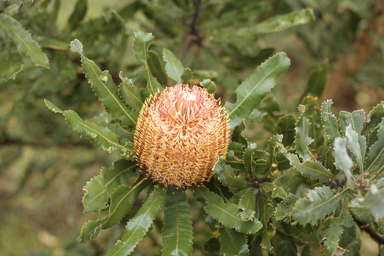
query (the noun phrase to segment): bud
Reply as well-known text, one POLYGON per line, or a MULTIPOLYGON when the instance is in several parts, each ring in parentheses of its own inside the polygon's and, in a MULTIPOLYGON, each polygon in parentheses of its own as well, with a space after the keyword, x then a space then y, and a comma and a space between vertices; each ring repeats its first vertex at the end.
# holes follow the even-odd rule
POLYGON ((213 168, 219 156, 226 157, 229 139, 229 130, 228 117, 224 108, 220 107, 220 103, 210 94, 205 89, 194 86, 190 89, 187 85, 177 85, 168 88, 156 96, 150 96, 145 102, 140 112, 134 137, 134 150, 141 167, 145 170, 150 178, 166 186, 171 185, 179 187, 197 186, 210 179, 213 174, 213 168))

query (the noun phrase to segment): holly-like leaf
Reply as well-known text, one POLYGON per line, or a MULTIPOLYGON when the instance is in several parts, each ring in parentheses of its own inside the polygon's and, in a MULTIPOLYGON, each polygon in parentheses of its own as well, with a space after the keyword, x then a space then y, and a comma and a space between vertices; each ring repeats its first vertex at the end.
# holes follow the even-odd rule
POLYGON ((135 32, 135 37, 133 47, 133 51, 135 56, 138 61, 146 62, 147 58, 148 50, 150 45, 154 39, 154 37, 151 33, 135 32))
POLYGON ((145 236, 150 228, 153 221, 164 203, 165 199, 162 187, 156 187, 151 193, 140 209, 135 216, 131 218, 126 227, 124 233, 122 237, 122 241, 119 241, 108 251, 107 256, 125 256, 129 255, 133 251, 135 247, 145 236))
POLYGON ((121 73, 120 71, 119 76, 122 81, 122 82, 119 87, 119 94, 124 102, 132 109, 137 111, 139 112, 140 111, 144 101, 143 100, 140 93, 140 89, 134 85, 133 86, 132 80, 127 78, 122 75, 122 71, 121 73))
POLYGON ((346 129, 350 124, 352 129, 352 130, 359 134, 360 134, 363 128, 363 126, 365 122, 365 117, 364 110, 356 110, 351 113, 344 111, 340 111, 339 115, 340 125, 342 130, 345 135, 346 133, 346 129))
POLYGON ((301 164, 297 156, 297 155, 288 153, 288 158, 292 167, 303 175, 307 177, 308 177, 324 181, 331 181, 334 177, 334 175, 320 163, 309 159, 302 163, 301 164))
POLYGON ((220 230, 220 250, 222 255, 225 256, 233 256, 231 255, 245 256, 249 255, 249 252, 247 242, 247 238, 245 234, 244 233, 240 233, 233 229, 230 229, 224 226, 220 230))
POLYGON ((359 208, 365 211, 368 211, 375 217, 376 221, 384 216, 384 188, 379 189, 374 183, 372 186, 371 184, 370 190, 365 194, 364 198, 355 198, 355 199, 351 201, 350 207, 355 208, 359 208))
POLYGON ((122 154, 133 153, 133 149, 124 146, 119 144, 118 138, 117 134, 113 132, 109 129, 105 127, 100 126, 94 123, 84 121, 75 111, 69 110, 63 111, 53 104, 47 100, 45 100, 45 104, 50 110, 54 112, 63 114, 68 124, 73 130, 85 135, 89 140, 100 148, 109 152, 117 150, 121 152, 122 154))
POLYGON ((181 84, 182 83, 182 79, 181 78, 184 72, 184 68, 181 62, 175 56, 170 50, 166 49, 164 49, 163 52, 163 56, 164 60, 168 63, 165 65, 165 69, 168 76, 175 81, 176 81, 177 84, 181 84))
POLYGON ((332 114, 331 110, 332 100, 328 100, 324 102, 323 103, 321 109, 322 121, 325 132, 332 145, 335 139, 335 138, 340 137, 340 133, 338 129, 338 122, 336 117, 332 114))
POLYGON ((280 74, 286 71, 290 64, 290 60, 285 53, 278 53, 261 64, 250 77, 249 77, 236 89, 237 99, 236 103, 227 103, 226 108, 228 112, 230 120, 230 125, 231 129, 240 124, 243 119, 248 117, 254 109, 274 86, 280 74))
POLYGON ((237 176, 235 175, 234 171, 231 166, 227 165, 226 166, 226 161, 223 157, 219 157, 218 161, 215 165, 213 169, 218 179, 226 186, 233 188, 243 188, 250 184, 248 183, 241 174, 237 176))
POLYGON ((192 227, 191 213, 188 207, 188 201, 185 193, 180 188, 175 191, 174 187, 171 186, 167 188, 166 195, 164 211, 163 243, 162 254, 165 255, 173 255, 187 256, 191 255, 192 251, 192 242, 193 238, 192 227))
POLYGON ((348 125, 346 128, 346 132, 347 144, 349 149, 353 156, 355 161, 356 161, 362 175, 364 168, 364 161, 366 149, 366 142, 365 137, 361 135, 354 130, 352 129, 352 125, 348 125))
POLYGON ((282 220, 288 217, 289 218, 290 218, 290 214, 295 204, 298 199, 296 196, 290 193, 291 194, 288 194, 284 200, 276 206, 274 213, 276 221, 277 220, 282 220))
POLYGON ((140 192, 152 182, 146 179, 142 176, 140 181, 138 182, 131 188, 123 184, 114 190, 110 197, 111 199, 109 211, 109 215, 108 215, 103 218, 96 221, 91 220, 86 223, 83 227, 79 236, 78 241, 84 243, 90 239, 95 239, 101 229, 105 229, 110 227, 121 221, 128 211, 132 206, 140 192))
POLYGON ((263 33, 267 33, 278 32, 298 25, 305 24, 316 19, 313 12, 314 11, 310 8, 294 11, 288 14, 280 15, 276 15, 250 28, 241 29, 239 32, 239 35, 258 34, 263 33))
POLYGON ((365 161, 366 170, 370 173, 378 172, 379 170, 381 171, 384 165, 383 157, 384 151, 384 118, 381 123, 379 125, 377 132, 377 139, 375 143, 370 147, 368 155, 365 161))
POLYGON ((242 211, 240 214, 241 219, 244 221, 249 221, 254 219, 255 215, 255 204, 256 196, 255 192, 251 189, 248 189, 241 197, 239 202, 239 206, 238 206, 242 211))
POLYGON ((95 63, 84 55, 82 43, 76 39, 71 42, 71 47, 72 51, 78 52, 81 56, 83 69, 86 76, 91 85, 100 101, 102 102, 106 110, 115 118, 121 121, 123 126, 126 127, 130 126, 135 127, 138 114, 129 109, 127 105, 121 100, 118 94, 118 89, 114 83, 112 78, 108 71, 101 71, 95 63))
POLYGON ((345 197, 345 192, 349 190, 349 188, 346 188, 338 193, 334 194, 329 187, 322 186, 324 187, 318 187, 308 192, 307 198, 298 199, 292 209, 291 214, 294 218, 298 222, 303 225, 310 223, 312 225, 316 224, 319 219, 322 219, 329 214, 335 211, 335 207, 338 202, 345 197))
POLYGON ((25 29, 22 26, 18 21, 4 13, 0 14, 0 28, 7 36, 16 46, 18 51, 23 54, 30 56, 33 62, 37 66, 41 66, 49 69, 49 62, 47 57, 45 53, 41 49, 37 42, 33 40, 30 33, 25 29))
POLYGON ((86 191, 85 195, 84 195, 82 200, 84 207, 84 212, 86 213, 95 212, 99 212, 106 201, 107 199, 107 195, 104 184, 104 179, 100 176, 96 176, 93 178, 88 182, 86 184, 83 189, 86 191))
POLYGON ((296 124, 296 126, 295 131, 296 129, 295 147, 296 151, 300 157, 303 161, 310 160, 314 160, 314 158, 308 147, 308 145, 312 143, 314 140, 308 136, 311 125, 310 121, 304 116, 305 108, 305 106, 301 105, 300 104, 299 108, 301 115, 296 124))
POLYGON ((236 204, 225 203, 221 197, 204 187, 199 187, 194 189, 194 193, 196 197, 204 199, 206 203, 204 209, 207 214, 218 221, 223 225, 229 228, 233 228, 240 232, 251 234, 255 233, 262 228, 262 224, 259 220, 253 221, 243 221, 239 215, 240 211, 236 204))

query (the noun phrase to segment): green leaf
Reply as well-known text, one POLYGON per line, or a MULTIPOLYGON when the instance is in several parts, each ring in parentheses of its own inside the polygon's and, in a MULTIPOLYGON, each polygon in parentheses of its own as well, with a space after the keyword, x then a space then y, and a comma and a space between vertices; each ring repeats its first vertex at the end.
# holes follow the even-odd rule
POLYGON ((0 74, 4 79, 6 83, 9 79, 15 79, 16 75, 21 71, 24 65, 22 60, 22 56, 18 53, 14 53, 8 54, 8 51, 5 51, 1 53, 0 58, 1 59, 0 66, 0 74))
POLYGON ((75 30, 79 26, 81 22, 84 18, 86 14, 87 10, 87 1, 85 0, 78 0, 75 5, 74 10, 68 20, 68 30, 71 31, 75 30))
POLYGON ((182 77, 182 84, 192 84, 193 82, 193 73, 191 69, 189 68, 185 68, 184 73, 184 75, 182 77))
POLYGON ((122 71, 121 73, 120 71, 119 76, 122 81, 122 82, 119 87, 119 94, 124 102, 132 109, 138 111, 138 113, 141 109, 143 104, 143 100, 140 93, 140 89, 137 87, 133 85, 132 80, 127 78, 122 75, 122 71))
POLYGON ((147 56, 148 50, 150 45, 154 39, 154 37, 151 33, 135 32, 135 37, 133 47, 134 54, 137 60, 145 63, 147 60, 147 56))
POLYGON ((236 255, 241 256, 245 256, 249 255, 248 247, 247 242, 247 238, 245 234, 237 232, 236 230, 227 228, 228 227, 222 227, 220 230, 220 250, 222 255, 225 256, 231 256, 236 255))
POLYGON ((184 72, 184 68, 181 62, 175 56, 170 50, 166 49, 164 49, 163 52, 163 59, 168 63, 165 65, 165 69, 168 76, 175 81, 176 81, 177 84, 181 84, 182 83, 182 79, 181 78, 184 72))
POLYGON ((354 111, 351 113, 344 111, 340 111, 339 115, 340 125, 342 130, 345 135, 346 133, 346 128, 350 125, 352 126, 352 130, 359 134, 360 134, 363 128, 363 126, 365 122, 365 117, 364 110, 356 110, 358 111, 354 111))
POLYGON ((166 198, 164 210, 163 244, 162 255, 181 255, 187 256, 191 255, 192 251, 192 240, 193 240, 191 215, 190 211, 188 207, 188 201, 185 193, 181 189, 177 189, 176 192, 174 187, 171 186, 167 188, 166 194, 166 198))
POLYGON ((241 123, 242 119, 247 118, 253 110, 273 87, 275 84, 279 75, 286 71, 290 64, 290 60, 285 53, 278 53, 261 64, 250 77, 249 77, 236 89, 237 97, 236 103, 228 103, 226 108, 228 112, 230 120, 230 125, 231 129, 235 127, 241 123))
POLYGON ((338 122, 336 117, 332 114, 331 110, 332 100, 328 100, 324 102, 323 103, 321 109, 322 121, 325 132, 332 145, 335 140, 335 138, 340 137, 340 133, 338 129, 338 122))
POLYGON ((350 189, 346 188, 340 192, 339 192, 334 195, 330 188, 324 186, 322 187, 318 187, 313 190, 310 190, 307 195, 307 198, 304 198, 297 200, 291 212, 291 214, 294 218, 298 222, 303 225, 310 223, 311 225, 315 225, 319 219, 322 219, 329 214, 335 211, 335 206, 340 200, 344 198, 344 193, 350 189))
POLYGON ((316 96, 316 97, 320 99, 322 97, 327 81, 329 68, 329 64, 328 60, 325 60, 325 61, 321 63, 317 69, 311 71, 310 76, 308 80, 307 87, 303 94, 301 98, 303 98, 308 95, 316 96))
POLYGON ((207 253, 209 255, 216 253, 220 251, 220 243, 218 239, 216 238, 210 238, 204 245, 203 249, 205 253, 207 253))
POLYGON ((276 206, 274 213, 276 221, 277 220, 281 220, 286 219, 290 221, 290 214, 295 204, 298 199, 296 196, 290 193, 291 194, 288 194, 284 200, 276 206))
POLYGON ((282 142, 284 146, 290 146, 293 142, 294 140, 295 130, 294 130, 296 122, 296 118, 292 115, 286 115, 279 117, 277 120, 277 125, 275 129, 276 133, 278 134, 282 134, 283 136, 283 140, 282 142))
POLYGON ((272 191, 272 198, 278 198, 285 199, 287 197, 287 193, 283 188, 279 186, 275 186, 273 190, 272 191))
POLYGON ((220 222, 223 225, 229 228, 233 228, 240 232, 251 234, 256 233, 262 227, 262 223, 258 220, 254 221, 243 221, 239 215, 240 212, 236 204, 225 203, 221 197, 214 193, 203 187, 199 187, 194 189, 194 193, 196 197, 205 199, 206 205, 204 208, 205 212, 213 218, 220 222))
POLYGON ((209 79, 204 79, 201 83, 202 86, 207 89, 207 92, 211 94, 215 94, 216 90, 217 87, 215 83, 209 79))
POLYGON ((146 79, 147 81, 147 85, 146 89, 148 93, 147 92, 148 96, 150 94, 155 95, 155 94, 164 90, 157 80, 152 74, 150 69, 148 65, 146 69, 145 69, 141 72, 146 79))
POLYGON ((220 157, 219 158, 215 165, 213 169, 217 177, 225 186, 233 188, 243 188, 247 186, 249 184, 241 174, 237 176, 235 175, 234 171, 231 166, 227 165, 224 164, 226 164, 226 160, 224 158, 220 157))
POLYGON ((384 188, 379 189, 375 184, 371 185, 370 190, 365 194, 364 198, 356 198, 350 202, 350 207, 355 208, 360 208, 365 211, 368 211, 375 217, 376 221, 384 216, 384 188))
POLYGON ((255 153, 257 145, 255 143, 251 143, 245 151, 244 154, 244 163, 249 177, 251 178, 255 178, 255 174, 256 162, 253 161, 253 156, 255 153))
POLYGON ((347 146, 347 140, 348 139, 344 138, 337 137, 334 142, 334 147, 335 165, 338 170, 344 173, 346 177, 347 177, 349 182, 348 185, 352 185, 352 187, 354 187, 351 182, 350 180, 351 176, 353 178, 351 171, 351 169, 353 166, 353 162, 351 158, 349 157, 346 146, 347 146))
POLYGON ((165 71, 164 64, 164 63, 160 56, 155 52, 151 50, 147 53, 148 60, 147 58, 147 63, 150 68, 151 72, 152 72, 154 77, 156 77, 160 84, 167 85, 168 83, 168 79, 165 71))
POLYGON ((296 151, 300 157, 303 161, 309 160, 313 160, 315 159, 310 151, 308 147, 308 145, 312 143, 314 140, 308 136, 311 126, 311 124, 308 119, 304 116, 305 108, 303 105, 299 105, 299 109, 301 113, 301 115, 296 124, 296 126, 295 131, 296 129, 295 147, 296 151))
POLYGON ((316 19, 315 18, 312 8, 307 8, 300 10, 294 11, 288 14, 282 15, 276 15, 264 21, 257 24, 257 25, 250 28, 240 29, 239 35, 257 34, 264 33, 268 33, 277 32, 299 25, 308 23, 316 19))
POLYGON ((297 156, 297 155, 288 153, 288 158, 292 167, 303 175, 311 178, 321 180, 326 182, 331 181, 334 177, 332 173, 321 164, 319 162, 315 161, 309 159, 302 163, 301 164, 297 156))
POLYGON ((352 125, 350 125, 346 127, 346 135, 348 147, 353 156, 354 160, 356 161, 361 173, 362 174, 363 174, 364 166, 364 162, 366 147, 366 142, 365 137, 357 133, 356 131, 352 130, 352 125))
POLYGON ((165 198, 161 187, 156 187, 152 192, 135 216, 129 221, 125 229, 125 231, 122 237, 123 241, 119 241, 108 251, 107 256, 124 256, 128 255, 133 251, 135 247, 145 236, 150 228, 152 223, 162 206, 164 202, 165 198))
POLYGON ((381 123, 380 122, 379 127, 377 131, 377 136, 378 138, 376 142, 370 147, 368 155, 365 161, 366 170, 370 173, 372 173, 377 172, 382 170, 384 162, 383 160, 384 148, 384 118, 381 123))
POLYGON ((140 181, 135 184, 132 188, 130 188, 123 184, 114 190, 110 197, 111 201, 110 203, 109 214, 103 218, 96 221, 91 220, 86 223, 83 227, 79 236, 78 241, 84 243, 90 239, 95 239, 101 229, 105 229, 110 227, 121 221, 128 211, 132 206, 140 192, 152 182, 146 179, 142 176, 140 181))
POLYGON ((18 51, 22 54, 29 55, 36 66, 41 66, 49 69, 49 62, 47 57, 40 47, 36 41, 32 39, 31 34, 25 29, 21 25, 18 21, 11 17, 3 13, 0 16, 0 28, 7 36, 16 46, 18 51))
POLYGON ((82 201, 85 209, 84 210, 85 213, 95 212, 99 212, 106 201, 107 199, 107 195, 104 184, 104 179, 100 176, 96 176, 93 178, 88 182, 86 184, 83 189, 86 191, 85 195, 83 197, 82 201))
POLYGON ((73 130, 85 135, 89 140, 100 148, 109 152, 117 150, 124 154, 133 153, 133 149, 127 147, 119 144, 118 138, 117 134, 113 132, 109 129, 105 127, 100 126, 94 123, 84 121, 75 111, 69 110, 63 111, 53 104, 47 100, 45 100, 45 104, 50 110, 54 112, 63 114, 68 124, 73 130))
POLYGON ((245 122, 243 119, 242 121, 233 131, 232 136, 231 138, 232 142, 237 142, 242 144, 246 146, 248 145, 248 141, 247 140, 242 134, 245 130, 246 129, 245 122))
POLYGON ((97 65, 91 60, 86 57, 82 51, 83 47, 79 40, 75 39, 75 40, 71 42, 71 50, 80 53, 82 61, 82 66, 85 74, 100 101, 102 102, 106 110, 115 118, 122 122, 123 127, 135 126, 138 114, 129 109, 120 98, 118 94, 118 89, 114 83, 112 78, 108 71, 101 72, 97 65))
POLYGON ((273 252, 273 247, 270 241, 275 234, 276 232, 276 228, 275 228, 271 219, 273 215, 273 207, 264 193, 259 193, 257 197, 256 210, 256 216, 263 225, 261 229, 261 234, 262 240, 261 244, 262 248, 266 250, 269 254, 273 252))
POLYGON ((326 251, 327 255, 334 255, 334 254, 337 249, 340 238, 342 234, 349 218, 351 218, 348 208, 348 202, 344 202, 342 207, 342 211, 339 216, 332 219, 330 223, 328 228, 324 231, 324 235, 323 235, 326 239, 324 243, 324 247, 326 251))
POLYGON ((239 206, 238 206, 242 211, 240 214, 241 219, 244 221, 249 221, 254 219, 255 217, 255 205, 256 195, 253 189, 249 189, 242 195, 239 202, 239 206))

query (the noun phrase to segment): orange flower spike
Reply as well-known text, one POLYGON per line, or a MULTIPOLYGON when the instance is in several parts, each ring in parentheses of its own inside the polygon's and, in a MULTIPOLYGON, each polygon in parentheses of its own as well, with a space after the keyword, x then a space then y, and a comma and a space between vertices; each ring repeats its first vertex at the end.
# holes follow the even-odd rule
POLYGON ((203 88, 193 86, 191 90, 187 85, 178 85, 168 88, 156 96, 147 98, 140 112, 134 137, 134 149, 141 167, 145 170, 150 178, 167 186, 184 187, 197 186, 204 182, 209 181, 213 174, 212 168, 220 156, 225 157, 228 148, 229 136, 229 124, 228 115, 217 100, 203 88))

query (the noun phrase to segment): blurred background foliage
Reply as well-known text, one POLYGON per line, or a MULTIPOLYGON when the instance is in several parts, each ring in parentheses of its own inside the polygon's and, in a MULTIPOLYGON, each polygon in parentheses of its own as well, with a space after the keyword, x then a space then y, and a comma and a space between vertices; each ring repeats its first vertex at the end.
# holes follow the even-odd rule
MULTIPOLYGON (((0 28, 0 54, 1 58, 0 103, 0 255, 102 255, 119 236, 123 225, 102 232, 96 240, 84 245, 76 242, 82 223, 94 216, 82 214, 81 199, 85 182, 98 173, 102 165, 110 166, 115 156, 99 150, 73 132, 59 115, 55 115, 44 106, 43 98, 48 99, 64 109, 72 109, 87 119, 103 110, 81 71, 79 57, 69 51, 69 42, 77 37, 84 44, 85 54, 103 69, 108 69, 116 83, 120 83, 119 72, 132 79, 136 85, 145 84, 145 79, 140 72, 145 67, 133 57, 132 48, 134 31, 152 32, 156 39, 151 47, 149 66, 153 63, 163 62, 159 55, 164 48, 171 49, 186 67, 202 71, 194 73, 196 85, 208 76, 218 85, 216 97, 228 100, 237 86, 262 62, 277 51, 285 51, 293 63, 288 71, 282 75, 271 96, 262 103, 276 111, 267 114, 263 122, 250 124, 246 132, 253 142, 264 144, 277 129, 268 120, 268 116, 273 118, 282 113, 297 113, 296 105, 305 94, 311 75, 321 72, 328 74, 327 87, 318 97, 322 100, 332 98, 334 113, 341 109, 349 111, 362 108, 367 112, 384 98, 384 1, 322 0, 249 1, 245 0, 138 0, 134 1, 66 0, 14 0, 0 2, 1 22, 5 23, 4 17, 11 17, 30 33, 48 59, 50 65, 35 66, 34 60, 19 50, 12 39, 0 28), (281 24, 280 19, 295 12, 306 12, 307 20, 303 21, 292 19, 291 23, 281 24), (14 66, 11 73, 7 67, 10 62, 14 66)), ((199 217, 200 206, 192 210, 194 220, 194 255, 210 255, 202 249, 210 231, 199 217)), ((161 236, 150 235, 142 241, 133 255, 160 255, 161 236)), ((161 84, 166 85, 169 80, 157 76, 161 84)), ((161 232, 161 221, 153 227, 161 232)))

